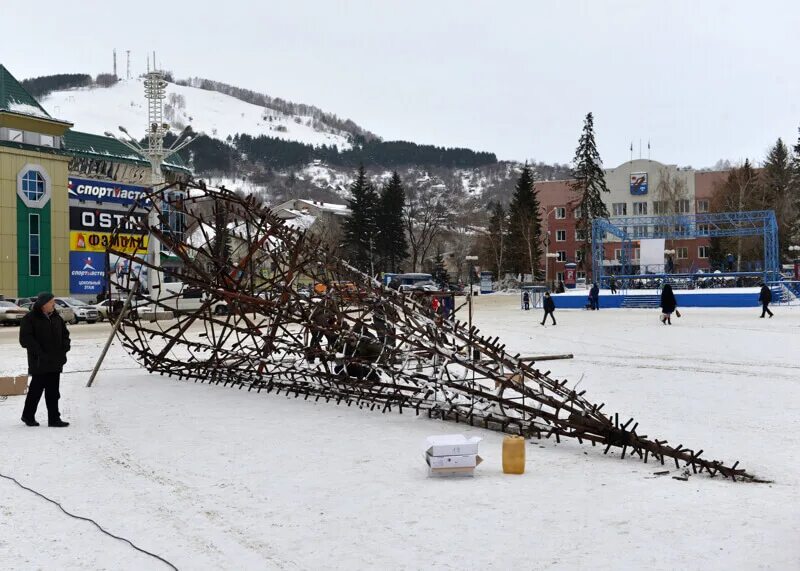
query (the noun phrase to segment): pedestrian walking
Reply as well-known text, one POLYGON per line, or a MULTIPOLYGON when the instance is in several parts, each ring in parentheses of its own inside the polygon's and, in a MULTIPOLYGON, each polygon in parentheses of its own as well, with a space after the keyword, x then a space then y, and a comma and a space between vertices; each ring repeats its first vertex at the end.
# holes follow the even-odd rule
POLYGON ((614 277, 612 275, 609 280, 609 284, 611 293, 612 295, 617 293, 616 285, 616 281, 614 277))
POLYGON ((523 309, 527 311, 528 310, 529 310, 530 299, 529 292, 525 291, 522 298, 523 304, 523 309))
POLYGON ((542 320, 541 325, 545 326, 545 322, 548 315, 551 317, 553 325, 556 325, 556 321, 554 317, 554 312, 556 308, 554 301, 549 292, 545 292, 543 300, 544 315, 542 320))
POLYGON ((661 293, 660 306, 662 310, 661 319, 662 324, 667 325, 671 325, 671 314, 677 310, 677 302, 670 284, 665 284, 661 293))
POLYGON ((55 300, 52 293, 39 293, 32 310, 22 319, 19 336, 20 345, 27 349, 28 369, 31 379, 21 419, 28 426, 40 426, 34 417, 43 392, 48 412, 48 425, 52 427, 65 427, 70 424, 61 419, 58 402, 60 398, 60 374, 67 359, 67 353, 70 349, 70 335, 65 323, 55 309, 55 300))
POLYGON ((759 297, 759 301, 762 305, 762 313, 760 317, 764 318, 766 313, 768 314, 771 319, 774 315, 768 307, 769 304, 772 300, 772 293, 769 287, 764 283, 762 283, 759 297))
POLYGON ((596 310, 600 310, 599 303, 599 285, 595 282, 590 290, 591 309, 596 310))

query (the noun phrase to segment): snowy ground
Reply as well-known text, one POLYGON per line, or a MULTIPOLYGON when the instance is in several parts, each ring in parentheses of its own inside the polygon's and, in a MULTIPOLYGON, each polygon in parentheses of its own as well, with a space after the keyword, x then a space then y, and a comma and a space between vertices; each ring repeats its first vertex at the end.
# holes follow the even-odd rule
MULTIPOLYGON (((658 323, 658 310, 557 311, 558 326, 539 326, 540 311, 520 312, 516 296, 478 297, 476 319, 484 332, 500 335, 511 351, 531 354, 574 352, 575 360, 542 363, 557 377, 578 381, 588 397, 640 422, 639 432, 705 451, 704 457, 741 461, 741 466, 774 484, 743 484, 693 475, 687 482, 652 475, 663 467, 601 454, 601 449, 570 442, 530 441, 525 475, 507 477, 501 470, 501 434, 405 415, 379 413, 148 376, 116 346, 92 389, 83 388, 108 326, 75 325, 69 372, 62 378, 62 413, 73 425, 66 429, 28 428, 19 422, 23 396, 0 401, 0 471, 62 503, 70 511, 94 519, 104 527, 173 562, 179 569, 481 569, 800 569, 800 476, 797 458, 800 451, 800 308, 775 307, 775 319, 758 319, 758 309, 689 309, 670 327, 658 323), (420 448, 425 435, 455 433, 480 434, 483 462, 474 479, 427 479, 420 448)), ((4 569, 161 569, 167 567, 0 478, 0 566, 4 569)), ((0 373, 24 371, 15 327, 0 329, 0 373)), ((38 420, 46 419, 42 402, 38 420)))

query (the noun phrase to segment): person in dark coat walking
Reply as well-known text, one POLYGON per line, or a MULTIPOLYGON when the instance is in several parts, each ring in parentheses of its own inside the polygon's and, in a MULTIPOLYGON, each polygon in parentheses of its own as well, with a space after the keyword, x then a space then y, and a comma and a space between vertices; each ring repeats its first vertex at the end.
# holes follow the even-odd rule
POLYGON ((553 325, 556 325, 556 321, 554 317, 554 311, 556 308, 554 301, 549 292, 545 292, 543 300, 544 316, 541 325, 545 326, 545 322, 548 315, 551 317, 553 325))
POLYGON ((48 412, 48 425, 52 427, 65 427, 70 424, 61 420, 58 403, 60 396, 59 388, 62 369, 67 360, 67 353, 70 349, 70 335, 65 323, 55 309, 55 301, 52 293, 40 293, 30 312, 22 319, 19 336, 20 345, 27 349, 28 369, 31 379, 21 419, 27 426, 38 426, 35 416, 43 391, 48 412))
POLYGON ((591 309, 596 310, 600 310, 599 303, 599 287, 597 283, 593 283, 593 285, 590 291, 591 309))
POLYGON ((660 306, 662 310, 661 320, 663 325, 671 325, 671 314, 677 309, 677 302, 670 284, 665 284, 661 293, 660 306))
POLYGON ((615 278, 612 275, 609 279, 609 284, 610 290, 612 295, 617 293, 616 282, 615 278))
POLYGON ((766 284, 762 283, 762 285, 759 297, 759 301, 762 305, 762 313, 760 317, 763 319, 768 312, 770 319, 774 315, 768 307, 769 304, 772 300, 772 294, 770 288, 766 284))
POLYGON ((530 309, 530 298, 529 293, 530 292, 527 291, 523 292, 522 300, 523 302, 523 309, 527 311, 528 310, 530 309))

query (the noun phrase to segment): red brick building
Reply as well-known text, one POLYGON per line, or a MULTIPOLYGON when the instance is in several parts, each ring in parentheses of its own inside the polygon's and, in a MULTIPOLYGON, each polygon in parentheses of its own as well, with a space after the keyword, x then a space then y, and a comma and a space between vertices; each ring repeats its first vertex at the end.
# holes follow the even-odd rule
MULTIPOLYGON (((603 197, 612 220, 616 217, 628 217, 702 213, 708 211, 715 184, 724 182, 728 172, 700 172, 639 158, 605 171, 606 184, 611 192, 603 197)), ((536 188, 542 209, 547 254, 556 253, 555 257, 544 256, 542 263, 549 281, 562 279, 566 262, 578 262, 577 277, 591 280, 591 259, 581 264, 579 247, 582 237, 577 234, 576 223, 581 213, 576 211, 579 196, 569 188, 569 181, 536 182, 536 188)), ((693 272, 711 268, 708 257, 709 239, 700 237, 695 239, 666 240, 664 248, 676 251, 673 256, 674 272, 693 272)), ((604 265, 613 271, 621 254, 621 243, 612 237, 605 244, 604 265)), ((639 266, 639 242, 634 239, 633 264, 639 266)), ((663 267, 651 269, 662 271, 663 267)))

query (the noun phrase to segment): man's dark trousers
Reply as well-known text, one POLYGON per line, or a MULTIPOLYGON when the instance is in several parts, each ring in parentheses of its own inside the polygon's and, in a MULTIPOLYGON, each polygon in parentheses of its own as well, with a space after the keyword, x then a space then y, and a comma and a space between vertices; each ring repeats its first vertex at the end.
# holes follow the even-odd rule
POLYGON ((60 397, 60 373, 55 372, 32 375, 30 384, 26 398, 23 413, 23 417, 31 420, 35 418, 36 411, 43 392, 45 395, 45 401, 48 412, 48 422, 60 421, 60 415, 58 407, 58 401, 60 397))
POLYGON ((762 303, 762 313, 761 317, 763 318, 767 313, 771 316, 774 314, 770 311, 768 307, 768 303, 762 303))

